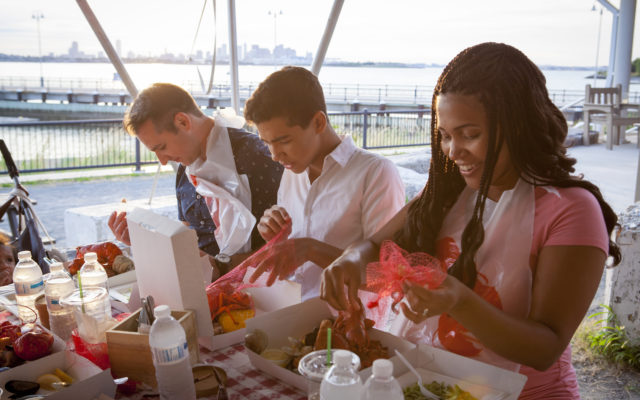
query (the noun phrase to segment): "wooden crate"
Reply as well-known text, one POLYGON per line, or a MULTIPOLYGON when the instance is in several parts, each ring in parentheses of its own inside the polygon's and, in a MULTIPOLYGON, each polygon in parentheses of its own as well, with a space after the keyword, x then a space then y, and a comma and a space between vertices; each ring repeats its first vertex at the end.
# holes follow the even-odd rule
MULTIPOLYGON (((137 332, 137 321, 140 309, 138 310, 106 332, 108 351, 112 373, 118 377, 128 377, 132 380, 146 383, 155 388, 157 384, 149 343, 149 335, 137 332)), ((172 316, 181 324, 185 331, 189 350, 190 361, 192 365, 199 363, 199 347, 197 337, 196 321, 194 311, 171 311, 172 316)))

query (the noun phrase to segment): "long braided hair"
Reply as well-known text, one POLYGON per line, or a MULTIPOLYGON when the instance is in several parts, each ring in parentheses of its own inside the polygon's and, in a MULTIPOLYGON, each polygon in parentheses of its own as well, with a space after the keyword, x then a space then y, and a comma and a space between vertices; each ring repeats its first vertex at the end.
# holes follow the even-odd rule
MULTIPOLYGON (((617 223, 617 216, 604 200, 598 187, 579 176, 572 175, 576 160, 567 156, 564 143, 567 133, 567 123, 562 113, 549 98, 544 76, 534 63, 518 50, 508 45, 499 43, 483 43, 463 50, 445 68, 439 78, 433 94, 431 112, 431 132, 432 154, 427 184, 421 195, 410 207, 404 227, 394 235, 396 242, 410 252, 423 251, 436 254, 436 240, 446 213, 453 205, 466 185, 457 166, 442 150, 436 111, 436 102, 439 95, 449 93, 474 96, 483 106, 487 116, 489 135, 488 146, 483 172, 473 213, 462 234, 461 253, 448 272, 472 289, 475 285, 477 273, 474 257, 484 239, 482 220, 487 195, 501 146, 506 145, 510 153, 512 165, 523 180, 535 186, 580 187, 592 193, 600 204, 609 236, 617 223)), ((609 241, 609 253, 615 265, 620 262, 620 250, 614 242, 609 241)))

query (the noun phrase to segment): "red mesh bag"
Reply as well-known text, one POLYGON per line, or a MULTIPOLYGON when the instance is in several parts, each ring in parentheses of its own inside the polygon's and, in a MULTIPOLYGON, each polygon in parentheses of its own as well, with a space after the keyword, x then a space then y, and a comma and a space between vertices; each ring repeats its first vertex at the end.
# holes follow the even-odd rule
POLYGON ((373 308, 378 307, 378 301, 382 298, 389 296, 393 299, 391 309, 397 314, 396 306, 403 299, 404 295, 401 284, 406 281, 425 286, 431 289, 437 288, 447 276, 442 264, 439 260, 426 253, 419 252, 409 253, 390 240, 385 240, 382 244, 380 250, 380 261, 367 264, 366 277, 367 290, 377 293, 378 299, 369 303, 366 307, 373 308))
POLYGON ((89 343, 82 339, 76 330, 73 330, 72 335, 72 342, 74 350, 77 354, 86 358, 102 369, 104 370, 111 367, 108 355, 107 344, 106 342, 96 343, 89 343))
POLYGON ((291 273, 297 268, 294 241, 287 239, 291 231, 291 224, 289 223, 272 239, 238 266, 209 285, 206 290, 212 320, 223 312, 239 309, 253 308, 253 304, 250 296, 240 290, 249 287, 267 286, 266 276, 276 267, 284 273, 291 273), (253 283, 246 283, 246 274, 249 268, 263 268, 265 272, 260 280, 253 283))

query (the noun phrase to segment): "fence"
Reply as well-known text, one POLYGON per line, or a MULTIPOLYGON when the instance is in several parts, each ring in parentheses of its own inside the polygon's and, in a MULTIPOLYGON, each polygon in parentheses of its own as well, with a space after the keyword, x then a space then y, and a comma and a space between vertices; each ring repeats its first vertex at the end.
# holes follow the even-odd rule
MULTIPOLYGON (((340 84, 324 83, 323 88, 326 101, 339 101, 350 103, 355 101, 366 102, 376 102, 382 104, 404 104, 408 106, 419 104, 430 105, 434 86, 422 85, 406 85, 350 84, 340 84)), ((44 79, 44 91, 58 91, 62 90, 71 92, 78 91, 94 91, 98 93, 127 93, 126 89, 121 81, 102 79, 78 78, 60 78, 50 77, 44 79)), ((0 90, 14 90, 18 89, 36 91, 42 90, 39 77, 0 76, 0 90)), ((549 89, 549 96, 559 108, 584 98, 584 90, 556 89, 549 89)), ((216 98, 231 98, 231 88, 229 84, 214 84, 210 95, 216 98)), ((200 81, 184 80, 177 83, 196 96, 206 95, 202 90, 200 81)), ((253 93, 259 82, 241 82, 239 88, 239 98, 247 98, 253 93)), ((640 103, 640 92, 632 90, 629 94, 629 103, 640 103)))
MULTIPOLYGON (((17 167, 22 172, 35 172, 122 166, 135 166, 138 170, 141 165, 157 163, 156 156, 123 130, 121 119, 112 120, 58 121, 16 123, 0 123, 0 135, 11 152, 17 167)), ((428 145, 430 140, 429 129, 430 114, 428 110, 422 111, 362 112, 329 113, 330 122, 338 134, 351 134, 358 146, 370 149, 428 145)), ((8 173, 4 164, 0 162, 0 174, 8 173)))
MULTIPOLYGON (((125 133, 121 120, 87 120, 85 121, 56 121, 0 124, 0 135, 11 152, 17 167, 21 172, 35 172, 119 166, 135 166, 138 170, 142 164, 152 164, 157 162, 155 155, 139 144, 138 140, 125 133)), ((1 175, 7 173, 6 166, 2 163, 1 175)))

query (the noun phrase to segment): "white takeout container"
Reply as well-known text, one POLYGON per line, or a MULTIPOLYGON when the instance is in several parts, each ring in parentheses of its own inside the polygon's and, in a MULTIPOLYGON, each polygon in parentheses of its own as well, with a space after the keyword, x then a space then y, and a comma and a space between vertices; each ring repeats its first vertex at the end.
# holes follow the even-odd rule
MULTIPOLYGON (((165 304, 176 310, 193 310, 196 315, 199 343, 210 350, 214 350, 242 342, 244 338, 245 329, 219 335, 214 335, 200 256, 195 232, 179 222, 143 209, 136 208, 126 216, 132 245, 131 249, 136 268, 137 284, 140 297, 153 296, 156 305, 165 304)), ((253 296, 257 316, 272 311, 300 302, 301 289, 299 284, 286 281, 279 281, 270 287, 244 289, 253 296)), ((251 276, 249 271, 246 276, 251 276)))
MULTIPOLYGON (((35 381, 41 375, 53 372, 56 368, 60 368, 72 377, 74 381, 71 385, 59 391, 49 392, 42 389, 37 394, 51 393, 45 397, 49 400, 94 399, 104 394, 113 398, 117 389, 110 372, 110 369, 102 370, 85 358, 67 350, 58 351, 48 356, 24 364, 0 373, 0 387, 4 388, 6 382, 10 380, 20 380, 35 381)), ((5 390, 0 399, 8 399, 11 394, 5 390)))
MULTIPOLYGON (((268 335, 269 341, 268 348, 279 348, 288 345, 288 337, 300 338, 315 329, 323 319, 335 318, 326 302, 318 298, 314 298, 299 304, 290 306, 273 312, 254 317, 246 322, 248 333, 256 329, 260 329, 268 335)), ((256 368, 302 390, 307 391, 307 378, 277 365, 248 349, 247 350, 251 364, 256 368)), ((415 345, 405 340, 385 332, 372 328, 369 332, 369 338, 378 340, 389 349, 390 360, 394 365, 394 371, 400 367, 401 361, 393 354, 396 349, 403 353, 415 348, 415 345)), ((366 368, 359 372, 363 382, 371 375, 371 368, 366 368)))
MULTIPOLYGON (((423 380, 423 384, 428 384, 433 381, 444 382, 452 386, 456 384, 461 388, 480 400, 487 399, 493 399, 516 400, 525 385, 527 377, 521 374, 452 353, 448 351, 420 343, 417 347, 403 354, 420 374, 423 380)), ((416 383, 417 379, 404 364, 399 364, 397 370, 394 365, 394 373, 403 389, 416 383)))

